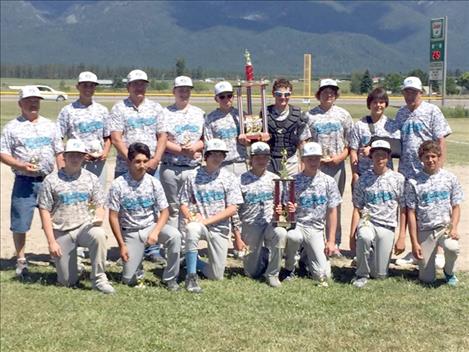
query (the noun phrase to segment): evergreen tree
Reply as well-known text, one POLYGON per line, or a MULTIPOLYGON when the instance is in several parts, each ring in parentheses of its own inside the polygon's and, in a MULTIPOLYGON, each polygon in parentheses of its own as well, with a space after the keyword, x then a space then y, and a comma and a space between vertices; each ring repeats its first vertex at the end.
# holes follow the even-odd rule
POLYGON ((366 70, 361 79, 360 86, 360 94, 368 94, 373 88, 373 81, 368 70, 366 70))

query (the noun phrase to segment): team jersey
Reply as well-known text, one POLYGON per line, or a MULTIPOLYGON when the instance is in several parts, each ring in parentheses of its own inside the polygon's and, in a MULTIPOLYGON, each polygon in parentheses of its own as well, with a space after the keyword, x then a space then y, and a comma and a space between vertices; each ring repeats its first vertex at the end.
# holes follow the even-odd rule
POLYGON ((70 231, 92 220, 93 215, 90 211, 92 207, 97 208, 103 206, 105 200, 101 185, 97 176, 85 169, 81 169, 78 175, 69 175, 62 169, 49 174, 44 180, 42 188, 39 194, 38 205, 39 208, 47 210, 51 213, 53 229, 64 231, 70 231))
POLYGON ((353 124, 351 116, 346 110, 337 106, 333 105, 328 111, 324 111, 320 106, 318 106, 306 113, 308 119, 308 123, 313 141, 321 144, 324 155, 334 156, 343 153, 344 148, 348 146, 353 124))
MULTIPOLYGON (((181 145, 197 142, 202 138, 205 112, 199 108, 191 105, 188 105, 186 109, 178 110, 175 105, 167 106, 163 111, 163 116, 161 129, 165 128, 168 133, 168 141, 181 145)), ((162 159, 162 162, 172 165, 187 166, 196 166, 200 164, 200 160, 195 160, 183 155, 176 155, 169 152, 165 152, 162 159)))
POLYGON ((247 171, 240 176, 240 183, 241 191, 243 196, 244 202, 240 207, 238 211, 240 218, 243 223, 259 225, 264 225, 272 221, 274 206, 274 182, 273 180, 278 178, 278 176, 271 172, 267 171, 261 176, 257 176, 250 171, 247 171))
POLYGON ((337 207, 342 201, 336 182, 333 178, 318 170, 315 176, 306 176, 303 172, 294 176, 295 182, 295 190, 297 207, 296 214, 296 221, 300 224, 306 226, 311 226, 320 230, 325 227, 327 209, 337 207))
POLYGON ((57 121, 57 126, 61 138, 71 139, 72 138, 81 140, 85 145, 88 152, 95 152, 102 153, 104 146, 104 138, 110 137, 109 124, 109 113, 106 107, 93 101, 88 107, 82 104, 78 100, 65 106, 59 113, 57 121))
MULTIPOLYGON (((369 145, 372 136, 370 130, 369 125, 367 121, 367 117, 365 116, 354 124, 350 137, 350 148, 357 151, 361 148, 369 145)), ((389 137, 399 139, 400 137, 400 131, 395 121, 383 115, 377 122, 373 124, 375 131, 374 135, 381 137, 389 137)), ((370 157, 364 156, 358 154, 358 171, 361 176, 368 171, 371 171, 373 163, 370 157)), ((387 167, 393 169, 392 160, 389 160, 387 167)))
POLYGON ((48 175, 54 170, 55 160, 55 156, 63 151, 63 143, 57 131, 54 123, 46 118, 39 116, 34 123, 22 116, 20 116, 15 119, 8 122, 5 126, 2 132, 0 146, 0 152, 9 155, 22 162, 32 163, 37 165, 37 172, 28 172, 11 168, 16 175, 21 175, 35 177, 48 175))
MULTIPOLYGON (((158 133, 166 132, 167 128, 161 121, 163 109, 160 104, 145 98, 137 108, 128 97, 113 106, 110 113, 110 132, 123 132, 122 139, 127 147, 134 142, 140 142, 146 144, 149 148, 152 157, 156 149, 158 133)), ((127 169, 126 159, 121 155, 117 153, 116 162, 116 172, 125 172, 127 169)))
POLYGON ((146 173, 141 180, 135 180, 128 172, 112 181, 110 191, 109 189, 106 205, 110 210, 117 212, 121 228, 126 229, 137 230, 145 228, 157 222, 160 210, 168 208, 168 203, 162 186, 159 180, 146 173))
MULTIPOLYGON (((203 218, 209 218, 225 210, 228 206, 242 204, 243 200, 239 184, 235 176, 231 173, 223 169, 208 173, 205 167, 199 167, 190 172, 179 194, 180 204, 184 204, 201 214, 203 218)), ((230 219, 226 219, 222 221, 208 226, 208 230, 224 234, 228 234, 230 230, 230 219)))
POLYGON ((406 205, 408 208, 415 209, 416 213, 418 228, 420 230, 431 230, 441 226, 448 225, 451 221, 452 207, 463 202, 463 191, 461 186, 455 175, 441 168, 438 172, 432 175, 428 174, 423 171, 417 174, 416 178, 407 180, 405 189, 406 205))
POLYGON ((237 109, 233 108, 227 113, 223 112, 219 109, 212 111, 206 118, 204 126, 204 139, 209 140, 215 138, 223 140, 228 148, 228 152, 224 161, 224 163, 239 162, 245 161, 247 157, 246 147, 239 143, 238 142, 238 135, 240 134, 239 125, 239 113, 237 109))
POLYGON ((354 207, 367 212, 371 222, 379 225, 397 228, 398 220, 398 208, 405 208, 404 186, 405 180, 403 175, 392 170, 387 170, 383 175, 377 175, 372 170, 367 172, 360 177, 354 190, 352 199, 354 207))
POLYGON ((422 171, 422 166, 418 156, 418 151, 419 147, 424 141, 431 140, 435 141, 440 138, 446 137, 452 133, 451 129, 439 108, 435 105, 423 101, 414 111, 410 111, 407 106, 400 108, 396 116, 396 122, 401 132, 402 148, 403 152, 400 159, 399 170, 406 178, 414 178, 418 172, 422 171))

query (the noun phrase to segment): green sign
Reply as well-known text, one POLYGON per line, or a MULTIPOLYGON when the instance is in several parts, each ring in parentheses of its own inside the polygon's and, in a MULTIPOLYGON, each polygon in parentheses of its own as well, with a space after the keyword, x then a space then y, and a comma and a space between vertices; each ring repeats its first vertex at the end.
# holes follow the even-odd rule
POLYGON ((437 41, 432 41, 430 44, 430 62, 444 62, 445 56, 444 58, 445 48, 445 42, 444 40, 441 40, 437 41))
POLYGON ((435 40, 444 40, 445 38, 445 32, 444 34, 445 29, 444 18, 438 18, 436 19, 432 19, 431 22, 431 35, 430 37, 432 41, 435 40))

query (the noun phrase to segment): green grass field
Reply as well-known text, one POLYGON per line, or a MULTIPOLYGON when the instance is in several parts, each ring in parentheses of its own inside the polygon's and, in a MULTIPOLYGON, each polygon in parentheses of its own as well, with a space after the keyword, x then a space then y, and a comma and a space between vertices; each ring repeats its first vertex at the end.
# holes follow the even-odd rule
MULTIPOLYGON (((240 261, 227 272, 225 280, 218 282, 200 281, 205 293, 196 295, 185 292, 170 293, 161 287, 160 280, 148 269, 146 273, 146 289, 136 289, 115 283, 117 294, 108 297, 90 289, 90 282, 86 280, 81 288, 71 289, 54 286, 55 274, 52 267, 32 266, 33 283, 24 284, 13 279, 13 270, 5 267, 0 273, 1 295, 1 339, 2 351, 114 351, 317 351, 463 351, 469 349, 469 336, 467 332, 467 319, 469 315, 468 274, 460 275, 461 285, 452 289, 444 285, 441 278, 435 286, 427 287, 417 284, 414 271, 395 271, 390 279, 372 282, 363 290, 356 289, 348 283, 354 272, 349 268, 334 268, 334 280, 328 288, 317 287, 312 280, 302 277, 277 289, 270 288, 264 283, 249 279, 240 274, 240 261)), ((116 282, 120 279, 120 268, 114 265, 109 268, 111 278, 116 282)), ((157 268, 152 263, 147 269, 157 268)))

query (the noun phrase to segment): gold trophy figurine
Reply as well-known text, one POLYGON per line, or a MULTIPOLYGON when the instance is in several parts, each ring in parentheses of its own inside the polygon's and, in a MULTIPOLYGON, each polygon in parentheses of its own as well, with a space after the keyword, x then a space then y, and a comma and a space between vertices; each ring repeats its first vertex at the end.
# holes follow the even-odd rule
POLYGON ((276 209, 278 205, 282 205, 282 210, 281 215, 274 211, 274 221, 277 226, 291 229, 295 227, 296 223, 295 212, 288 212, 288 202, 295 203, 295 186, 294 179, 289 177, 287 168, 288 154, 287 150, 283 149, 281 152, 282 156, 281 167, 279 172, 280 178, 274 180, 274 205, 276 209))
POLYGON ((39 156, 35 154, 36 155, 31 156, 30 160, 29 161, 30 164, 32 164, 34 169, 37 170, 39 169, 40 159, 40 157, 39 156))

